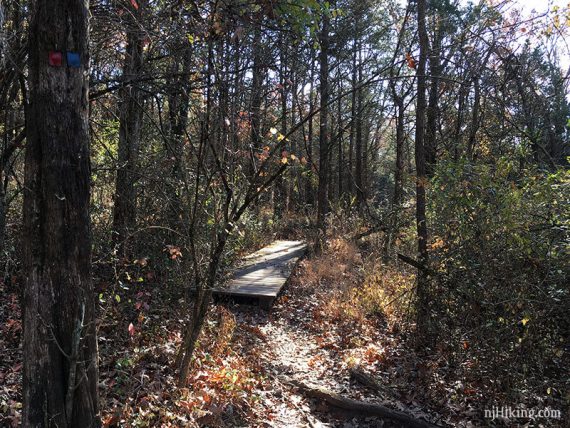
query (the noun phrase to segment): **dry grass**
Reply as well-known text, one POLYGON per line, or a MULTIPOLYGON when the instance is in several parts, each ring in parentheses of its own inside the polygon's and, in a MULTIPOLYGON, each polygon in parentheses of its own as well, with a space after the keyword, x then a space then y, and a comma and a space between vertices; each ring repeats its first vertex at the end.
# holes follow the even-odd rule
POLYGON ((328 241, 323 254, 303 262, 303 276, 304 288, 315 292, 322 306, 315 310, 315 320, 324 320, 352 328, 373 321, 372 324, 389 322, 394 324, 399 323, 408 307, 415 279, 414 275, 399 271, 395 267, 383 264, 373 257, 365 258, 355 244, 343 238, 336 238, 328 241))

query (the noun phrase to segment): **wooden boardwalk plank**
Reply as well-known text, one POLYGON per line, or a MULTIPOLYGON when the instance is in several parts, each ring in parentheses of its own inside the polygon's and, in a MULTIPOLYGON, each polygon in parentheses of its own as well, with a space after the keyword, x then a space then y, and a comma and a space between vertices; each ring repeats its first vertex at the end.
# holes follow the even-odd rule
POLYGON ((237 269, 232 278, 226 286, 214 289, 214 294, 221 295, 257 298, 266 305, 270 304, 285 284, 299 258, 303 256, 308 246, 302 241, 291 241, 279 240, 246 257, 243 264, 237 269))

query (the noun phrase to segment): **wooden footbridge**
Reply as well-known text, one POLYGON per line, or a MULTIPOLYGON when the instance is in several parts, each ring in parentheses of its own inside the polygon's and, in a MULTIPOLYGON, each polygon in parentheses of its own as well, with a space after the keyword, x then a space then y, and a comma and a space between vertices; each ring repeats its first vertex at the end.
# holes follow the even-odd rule
POLYGON ((286 283, 299 259, 306 253, 307 245, 302 241, 293 241, 279 240, 246 257, 227 284, 214 290, 214 295, 221 296, 253 299, 258 301, 261 307, 269 308, 278 294, 286 283))

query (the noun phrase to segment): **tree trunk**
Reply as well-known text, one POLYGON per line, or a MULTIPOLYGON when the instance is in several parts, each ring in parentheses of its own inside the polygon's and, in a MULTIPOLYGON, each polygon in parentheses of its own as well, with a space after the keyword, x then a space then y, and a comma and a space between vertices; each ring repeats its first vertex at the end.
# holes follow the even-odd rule
MULTIPOLYGON (((439 114, 438 106, 439 102, 439 77, 441 73, 441 68, 440 59, 441 51, 440 47, 441 41, 441 28, 436 28, 432 47, 429 60, 430 70, 430 76, 429 99, 426 113, 427 119, 425 141, 426 173, 427 177, 432 177, 434 172, 435 167, 437 160, 437 143, 436 139, 437 131, 437 122, 439 114)), ((439 25, 436 21, 436 27, 439 25)))
POLYGON ((320 113, 319 117, 320 121, 319 134, 319 170, 318 197, 318 226, 321 230, 325 230, 325 217, 329 210, 328 201, 329 158, 328 112, 329 94, 329 85, 328 81, 329 67, 328 61, 329 49, 329 18, 326 10, 322 16, 323 21, 320 36, 320 41, 321 49, 319 61, 320 65, 320 113))
POLYGON ((120 256, 130 256, 131 246, 128 241, 135 228, 136 218, 136 190, 135 185, 137 173, 137 164, 140 141, 142 118, 142 93, 133 81, 142 72, 143 56, 143 35, 139 27, 142 5, 139 1, 139 7, 135 8, 131 5, 128 12, 127 46, 123 76, 123 86, 120 91, 119 97, 121 101, 119 115, 119 131, 118 162, 114 202, 113 225, 113 239, 116 245, 120 256))
POLYGON ((403 97, 399 96, 395 93, 395 89, 393 89, 393 94, 397 112, 396 125, 396 165, 394 177, 394 191, 393 204, 396 211, 399 207, 403 196, 403 185, 404 163, 404 149, 405 139, 404 130, 405 110, 403 97))
POLYGON ((213 289, 215 285, 219 266, 222 259, 224 249, 232 228, 231 224, 227 224, 223 231, 217 234, 216 240, 216 244, 212 252, 208 266, 208 270, 204 282, 197 276, 197 296, 194 305, 192 318, 186 325, 183 343, 178 352, 176 361, 176 365, 178 372, 178 382, 179 386, 185 386, 190 367, 190 363, 198 340, 203 327, 206 320, 212 297, 213 289))
MULTIPOLYGON (((363 158, 363 122, 362 118, 363 110, 362 106, 363 104, 363 92, 362 87, 359 87, 357 91, 357 109, 356 124, 355 153, 355 172, 354 172, 357 202, 360 210, 364 200, 364 195, 363 190, 364 186, 363 175, 363 164, 362 166, 363 158)), ((360 85, 362 81, 362 67, 359 65, 358 74, 358 84, 360 85)), ((361 64, 361 53, 359 49, 358 56, 359 54, 359 61, 361 64)))
POLYGON ((351 198, 353 196, 355 184, 354 180, 353 167, 354 143, 356 131, 357 100, 357 42, 356 37, 353 42, 352 55, 352 64, 351 87, 351 119, 349 135, 348 162, 349 179, 348 180, 348 192, 351 198))
MULTIPOLYGON (((295 106, 299 106, 299 63, 298 58, 301 52, 296 46, 293 50, 291 58, 291 72, 292 76, 291 80, 292 84, 290 89, 291 97, 290 128, 294 128, 303 117, 302 111, 297 112, 295 106), (296 117, 299 112, 299 118, 296 117)), ((289 173, 289 178, 287 187, 288 199, 288 205, 285 211, 298 212, 298 203, 301 192, 301 185, 300 170, 296 164, 289 173)), ((290 141, 290 151, 297 156, 300 154, 300 148, 297 139, 299 134, 296 131, 290 141)))
MULTIPOLYGON (((418 28, 420 48, 419 59, 417 69, 417 92, 416 115, 415 153, 416 175, 416 218, 419 261, 422 265, 427 266, 428 259, 427 244, 428 234, 426 220, 426 188, 427 182, 425 153, 426 97, 426 62, 428 49, 428 37, 426 29, 426 0, 417 0, 417 8, 418 28)), ((418 300, 417 317, 417 324, 420 341, 424 343, 429 339, 430 328, 429 315, 429 279, 425 271, 419 269, 418 274, 417 296, 418 300)))
POLYGON ((252 87, 251 92, 250 117, 250 123, 251 133, 250 138, 251 142, 250 145, 251 165, 249 173, 251 180, 255 176, 256 170, 256 159, 255 155, 260 149, 262 144, 261 129, 261 116, 262 94, 262 88, 265 70, 263 53, 261 24, 255 27, 252 47, 253 53, 252 87))
POLYGON ((463 119, 465 107, 465 102, 469 89, 467 84, 463 82, 460 84, 458 92, 457 111, 457 115, 454 133, 454 137, 455 143, 453 149, 453 159, 456 163, 459 159, 460 155, 460 143, 462 139, 462 134, 461 130, 463 126, 463 119))
MULTIPOLYGON (((307 154, 307 164, 311 172, 313 172, 314 159, 313 158, 313 141, 314 135, 313 128, 313 115, 311 115, 308 121, 307 142, 306 146, 307 154)), ((309 114, 312 114, 314 107, 313 95, 315 72, 314 58, 315 56, 314 48, 311 47, 310 60, 310 72, 309 95, 309 114)), ((305 185, 305 201, 307 205, 314 206, 314 195, 312 179, 312 174, 308 174, 307 175, 305 185)))
MULTIPOLYGON (((279 69, 280 91, 281 114, 280 123, 281 121, 280 132, 283 136, 287 134, 287 122, 288 118, 287 111, 287 101, 288 93, 287 86, 288 84, 286 76, 287 72, 287 59, 286 43, 282 34, 279 41, 279 48, 280 64, 279 69)), ((274 211, 274 219, 281 219, 284 210, 287 206, 287 193, 285 181, 283 175, 281 175, 276 179, 275 186, 274 211)), ((284 144, 283 149, 285 150, 286 146, 284 144)))
MULTIPOLYGON (((337 104, 338 130, 337 151, 338 149, 337 164, 337 176, 338 181, 337 186, 338 194, 338 198, 340 201, 343 197, 344 192, 343 169, 344 160, 343 145, 343 134, 344 134, 342 114, 342 97, 339 97, 337 104)), ((339 76, 339 93, 343 92, 342 78, 343 77, 339 76)))
POLYGON ((0 254, 4 252, 4 247, 6 231, 6 194, 4 185, 3 181, 3 174, 0 170, 0 254))
POLYGON ((480 97, 480 90, 479 77, 475 76, 473 80, 474 84, 474 97, 471 122, 469 128, 469 137, 467 145, 467 155, 468 159, 472 160, 475 152, 476 144, 476 140, 477 132, 479 128, 479 119, 480 97))
MULTIPOLYGON (((183 185, 185 178, 184 151, 190 96, 190 74, 192 62, 192 49, 185 36, 175 46, 173 50, 178 54, 181 50, 181 55, 173 55, 172 72, 172 79, 173 83, 168 98, 169 117, 170 127, 170 137, 166 146, 169 156, 174 160, 170 173, 170 181, 167 181, 171 197, 168 208, 169 226, 174 230, 183 230, 188 220, 184 218, 183 185)), ((178 20, 179 16, 174 17, 176 28, 180 30, 181 24, 178 20)), ((170 239, 175 241, 177 238, 171 234, 170 239)))
POLYGON ((24 216, 24 262, 26 277, 23 306, 24 316, 23 427, 99 427, 97 386, 98 380, 96 331, 94 319, 95 305, 91 273, 91 245, 89 211, 90 189, 90 169, 88 123, 88 2, 55 0, 48 2, 32 1, 29 31, 29 75, 30 101, 27 128, 27 146, 25 167, 24 216), (49 51, 63 51, 63 66, 53 67, 48 65, 49 51), (80 53, 80 67, 73 67, 65 61, 66 51, 80 53))

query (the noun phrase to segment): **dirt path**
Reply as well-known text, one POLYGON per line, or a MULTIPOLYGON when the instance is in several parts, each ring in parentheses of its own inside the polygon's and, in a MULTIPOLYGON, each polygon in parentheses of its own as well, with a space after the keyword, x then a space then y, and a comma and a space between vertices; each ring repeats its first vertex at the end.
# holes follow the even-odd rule
POLYGON ((243 328, 248 329, 256 338, 256 344, 261 350, 259 356, 261 364, 271 380, 272 385, 271 390, 263 399, 272 406, 274 419, 265 423, 267 427, 387 427, 394 426, 377 418, 359 418, 337 412, 323 404, 308 400, 293 388, 286 384, 286 379, 292 379, 307 384, 324 388, 337 393, 359 399, 368 394, 356 385, 351 385, 346 366, 335 352, 324 348, 313 333, 308 331, 297 320, 306 315, 307 307, 293 309, 285 303, 277 303, 270 313, 251 308, 240 306, 234 310, 237 322, 243 328))
POLYGON ((284 376, 289 376, 293 378, 311 379, 316 382, 322 375, 323 370, 315 366, 316 356, 321 354, 313 339, 305 332, 291 329, 289 325, 281 319, 272 320, 269 314, 241 308, 235 314, 239 324, 251 328, 257 338, 257 343, 262 349, 260 356, 260 361, 270 379, 272 385, 271 392, 264 397, 264 401, 271 405, 275 419, 267 422, 267 426, 284 427, 329 426, 321 424, 307 400, 281 381, 284 376))

